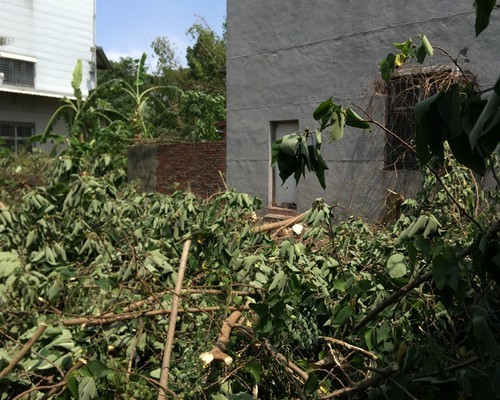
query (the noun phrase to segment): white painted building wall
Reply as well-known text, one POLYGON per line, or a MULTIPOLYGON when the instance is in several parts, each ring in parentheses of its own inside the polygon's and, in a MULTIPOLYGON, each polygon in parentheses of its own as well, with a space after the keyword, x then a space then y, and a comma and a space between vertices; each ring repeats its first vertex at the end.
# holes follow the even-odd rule
POLYGON ((73 71, 78 59, 83 59, 83 70, 82 91, 85 97, 89 90, 95 87, 95 0, 0 0, 0 37, 6 38, 6 43, 0 47, 0 57, 19 57, 35 61, 35 88, 17 87, 13 85, 0 84, 0 91, 37 94, 56 97, 72 96, 71 80, 73 71))

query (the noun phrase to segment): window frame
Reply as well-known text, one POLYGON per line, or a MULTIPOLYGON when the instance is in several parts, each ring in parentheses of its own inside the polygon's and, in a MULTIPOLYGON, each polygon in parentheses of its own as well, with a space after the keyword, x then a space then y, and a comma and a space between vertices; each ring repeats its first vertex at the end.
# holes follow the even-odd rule
POLYGON ((32 152, 33 146, 29 142, 29 138, 33 136, 35 131, 35 123, 12 121, 0 121, 0 139, 3 141, 2 146, 12 151, 17 155, 20 151, 20 146, 27 152, 32 152), (29 135, 19 135, 19 128, 30 129, 29 135), (8 128, 13 128, 12 134, 5 134, 3 129, 8 128), (8 143, 13 141, 13 146, 8 143))
POLYGON ((23 56, 2 52, 0 52, 0 71, 3 75, 1 85, 9 85, 19 87, 35 88, 36 68, 36 63, 37 59, 33 57, 23 56))
POLYGON ((414 108, 416 104, 442 90, 446 90, 451 84, 458 83, 474 82, 475 77, 467 71, 463 73, 454 66, 445 65, 430 67, 421 67, 417 69, 399 71, 391 77, 391 81, 387 88, 385 119, 385 127, 396 135, 386 131, 384 151, 384 170, 419 170, 418 158, 415 152, 407 147, 405 143, 413 146, 415 135, 415 122, 414 108), (444 75, 445 79, 441 80, 444 75))

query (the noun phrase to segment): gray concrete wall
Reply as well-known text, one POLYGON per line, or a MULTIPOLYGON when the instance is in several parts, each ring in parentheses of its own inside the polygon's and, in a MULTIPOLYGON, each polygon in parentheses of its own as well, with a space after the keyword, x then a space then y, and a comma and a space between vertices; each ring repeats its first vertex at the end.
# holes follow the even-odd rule
MULTIPOLYGON (((300 129, 316 127, 311 114, 320 102, 332 96, 334 100, 345 105, 352 103, 368 108, 380 121, 384 121, 385 97, 374 92, 375 82, 379 79, 378 62, 393 50, 392 42, 403 41, 420 33, 426 34, 432 43, 443 47, 455 55, 467 46, 469 63, 463 66, 474 73, 483 87, 491 86, 500 72, 500 50, 497 43, 500 33, 500 13, 495 9, 489 28, 476 39, 474 33, 474 10, 470 0, 444 1, 428 0, 409 2, 382 0, 361 1, 321 0, 308 1, 298 0, 228 0, 227 13, 227 179, 229 185, 262 198, 265 204, 270 201, 270 121, 299 120, 300 129)), ((382 132, 348 131, 343 139, 329 145, 324 137, 323 154, 330 168, 327 172, 327 191, 322 190, 312 174, 298 185, 298 210, 308 209, 315 198, 323 197, 331 203, 343 205, 346 213, 377 217, 381 211, 388 187, 408 195, 412 190, 410 183, 419 181, 414 173, 383 170, 385 137, 382 132)), ((436 54, 426 65, 450 64, 448 58, 436 54)))

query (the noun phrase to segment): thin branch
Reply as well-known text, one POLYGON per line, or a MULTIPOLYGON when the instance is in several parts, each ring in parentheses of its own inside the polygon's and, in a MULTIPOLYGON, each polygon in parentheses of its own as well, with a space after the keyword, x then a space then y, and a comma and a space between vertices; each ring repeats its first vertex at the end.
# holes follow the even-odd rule
MULTIPOLYGON (((358 331, 377 316, 383 310, 390 305, 397 302, 402 297, 407 294, 407 293, 421 284, 432 279, 432 272, 430 271, 423 274, 394 292, 388 297, 380 303, 359 322, 353 327, 354 331, 358 331)), ((456 254, 457 259, 461 260, 471 254, 476 243, 474 242, 456 254)), ((486 235, 491 236, 499 232, 500 230, 500 220, 497 220, 488 231, 486 235)))
POLYGON ((321 398, 323 400, 330 399, 339 396, 343 396, 366 391, 369 388, 377 385, 382 382, 393 374, 399 371, 399 366, 395 363, 393 363, 388 366, 382 369, 378 369, 376 374, 370 377, 364 379, 356 383, 355 385, 336 390, 321 398))
POLYGON ((174 292, 174 296, 172 302, 167 338, 165 346, 159 383, 163 390, 159 390, 157 399, 162 400, 166 399, 166 391, 162 388, 168 388, 168 383, 171 355, 174 340, 176 323, 179 305, 179 297, 181 293, 185 270, 186 270, 188 256, 191 243, 191 240, 188 239, 184 244, 180 262, 179 270, 174 292))
POLYGON ((355 325, 353 329, 355 332, 358 331, 377 316, 383 310, 390 305, 397 302, 400 298, 407 294, 408 292, 417 287, 421 284, 428 281, 432 278, 432 272, 427 272, 402 287, 394 292, 380 303, 359 322, 355 325))
MULTIPOLYGON (((142 311, 118 314, 106 314, 106 316, 89 316, 72 318, 62 321, 63 326, 87 325, 85 326, 104 325, 116 322, 128 320, 141 317, 151 317, 171 314, 171 310, 163 309, 158 310, 146 310, 142 311)), ((181 308, 177 310, 177 313, 210 313, 222 310, 234 311, 238 310, 243 311, 251 310, 249 306, 243 306, 233 307, 235 306, 223 307, 215 306, 213 307, 194 307, 183 309, 181 308)))
POLYGON ((371 358, 375 360, 379 359, 376 355, 371 352, 359 347, 350 344, 338 339, 331 337, 321 336, 319 337, 325 340, 342 346, 350 350, 354 350, 358 351, 371 358))
POLYGON ((419 399, 411 394, 406 388, 391 377, 390 379, 391 383, 392 383, 399 388, 412 400, 419 400, 419 399))
POLYGON ((28 341, 14 357, 11 361, 8 366, 3 369, 0 373, 0 377, 4 377, 8 375, 12 370, 23 358, 26 354, 37 341, 46 329, 47 325, 42 323, 37 330, 33 335, 28 341))

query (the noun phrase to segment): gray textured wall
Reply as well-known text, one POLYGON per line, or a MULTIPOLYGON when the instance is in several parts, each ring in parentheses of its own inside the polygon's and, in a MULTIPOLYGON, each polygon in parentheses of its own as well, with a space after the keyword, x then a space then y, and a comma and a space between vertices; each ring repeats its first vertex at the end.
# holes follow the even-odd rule
MULTIPOLYGON (((355 103, 369 109, 380 121, 384 120, 385 96, 376 94, 374 88, 378 75, 378 61, 392 51, 392 42, 403 41, 420 33, 426 34, 432 44, 441 46, 455 55, 464 47, 469 47, 468 57, 471 61, 463 66, 474 73, 483 87, 491 85, 500 72, 500 50, 498 44, 500 33, 500 13, 498 9, 493 12, 490 27, 476 39, 474 33, 474 11, 470 0, 443 1, 432 0, 402 2, 383 0, 360 1, 320 0, 305 1, 301 0, 227 0, 227 46, 227 129, 228 133, 227 178, 229 185, 262 198, 265 204, 270 200, 270 121, 299 120, 300 129, 316 127, 311 115, 319 103, 331 96, 342 104, 355 103)), ((323 191, 312 174, 298 185, 298 211, 309 208, 315 197, 323 197, 333 204, 342 204, 346 213, 377 217, 382 209, 388 187, 408 195, 412 190, 411 183, 419 180, 413 173, 383 171, 384 136, 379 130, 371 133, 349 130, 341 141, 323 145, 324 156, 330 168, 327 172, 327 190, 323 191)), ((449 64, 449 60, 438 55, 428 60, 427 65, 449 64)))

